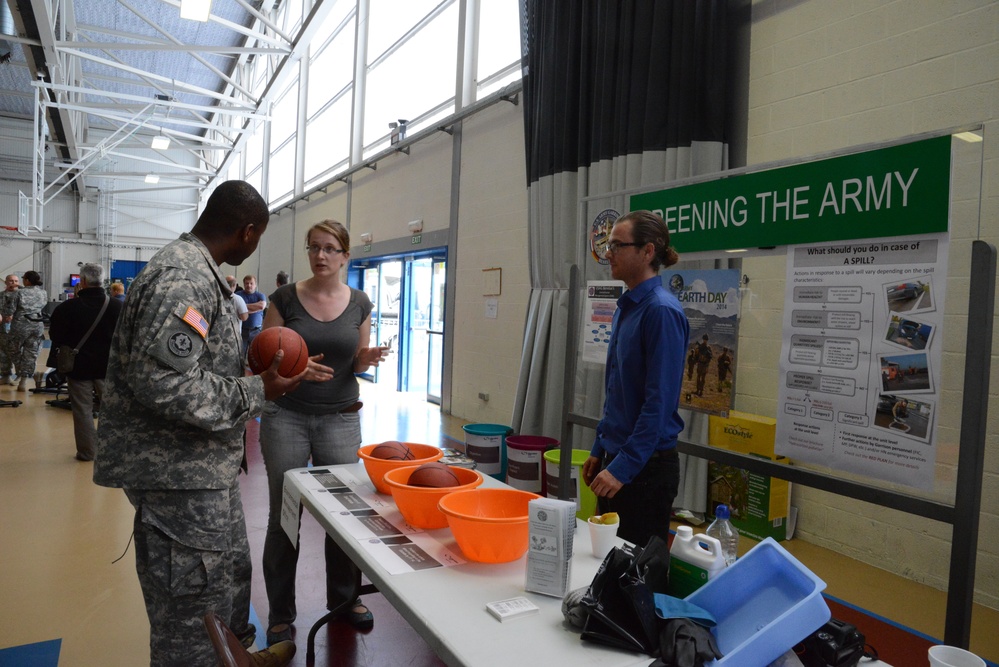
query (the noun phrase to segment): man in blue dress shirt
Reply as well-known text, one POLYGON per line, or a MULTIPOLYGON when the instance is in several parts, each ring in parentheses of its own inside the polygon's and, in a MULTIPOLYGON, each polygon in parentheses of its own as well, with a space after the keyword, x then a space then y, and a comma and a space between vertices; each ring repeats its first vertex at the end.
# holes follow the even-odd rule
POLYGON ((680 302, 662 284, 657 271, 676 263, 679 257, 669 242, 669 232, 661 217, 649 211, 634 211, 615 222, 605 249, 613 277, 626 283, 628 289, 618 301, 609 344, 605 377, 604 411, 590 455, 583 467, 583 477, 597 497, 599 513, 616 512, 620 515, 619 537, 644 547, 652 534, 667 539, 673 502, 679 485, 679 463, 676 448, 677 438, 685 424, 677 413, 689 335, 689 325, 680 302))
POLYGON ((266 295, 258 291, 255 275, 246 275, 243 280, 243 290, 236 292, 243 300, 246 305, 249 315, 247 319, 243 321, 241 326, 242 344, 242 351, 245 358, 248 349, 254 338, 260 333, 264 314, 263 312, 267 305, 266 295))

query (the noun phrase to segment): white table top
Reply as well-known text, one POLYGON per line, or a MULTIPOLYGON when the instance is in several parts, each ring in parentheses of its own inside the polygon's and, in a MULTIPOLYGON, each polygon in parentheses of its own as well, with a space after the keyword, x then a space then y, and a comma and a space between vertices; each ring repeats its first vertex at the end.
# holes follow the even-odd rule
MULTIPOLYGON (((345 533, 300 482, 302 469, 286 472, 286 477, 301 493, 302 503, 360 568, 366 576, 424 639, 443 661, 453 667, 500 667, 536 665, 578 667, 627 667, 649 665, 653 659, 645 654, 624 651, 581 640, 577 630, 564 621, 561 611, 561 599, 525 591, 526 555, 515 561, 499 564, 469 563, 392 575, 361 546, 359 540, 345 533), (486 612, 485 603, 524 596, 541 608, 538 614, 501 622, 486 612)), ((577 520, 569 591, 589 585, 602 561, 591 555, 589 533, 583 522, 577 520)), ((332 471, 343 469, 366 483, 370 483, 361 463, 332 467, 332 471)), ((427 532, 459 552, 449 528, 427 532)), ((483 486, 504 486, 495 479, 486 476, 483 486)), ((865 661, 864 665, 888 667, 885 663, 865 661)))
MULTIPOLYGON (((358 540, 343 533, 324 508, 316 503, 309 493, 303 492, 301 501, 378 589, 448 665, 476 667, 522 665, 626 667, 649 664, 653 659, 643 654, 626 652, 582 641, 579 632, 563 621, 561 599, 524 591, 526 555, 515 561, 501 564, 469 563, 395 575, 390 574, 360 546, 358 540), (540 608, 539 614, 501 622, 486 612, 485 603, 519 596, 527 597, 540 608)), ((591 555, 588 530, 578 521, 569 590, 589 585, 601 561, 591 555)), ((445 544, 454 545, 454 539, 448 528, 428 532, 445 544)), ((361 463, 331 468, 344 468, 360 480, 368 479, 361 463)), ((305 491, 293 469, 285 475, 299 490, 305 491)), ((483 486, 503 486, 499 482, 486 475, 483 486)))

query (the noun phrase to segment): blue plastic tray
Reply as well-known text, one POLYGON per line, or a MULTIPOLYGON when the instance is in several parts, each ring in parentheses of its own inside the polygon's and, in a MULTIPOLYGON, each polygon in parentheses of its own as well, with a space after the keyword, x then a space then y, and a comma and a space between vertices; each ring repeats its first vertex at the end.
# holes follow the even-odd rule
POLYGON ((712 630, 725 657, 706 664, 706 667, 764 667, 778 658, 829 620, 832 614, 821 594, 826 584, 771 538, 767 538, 685 599, 710 612, 717 619, 717 626, 712 630))

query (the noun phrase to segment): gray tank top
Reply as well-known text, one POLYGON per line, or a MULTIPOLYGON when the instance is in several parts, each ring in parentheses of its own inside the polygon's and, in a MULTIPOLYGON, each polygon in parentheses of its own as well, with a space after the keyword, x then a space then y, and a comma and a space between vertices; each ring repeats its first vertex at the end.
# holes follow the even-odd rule
POLYGON ((354 357, 358 346, 360 325, 368 316, 374 307, 364 292, 352 288, 349 302, 343 313, 333 321, 323 322, 313 318, 299 301, 295 283, 279 287, 271 296, 269 307, 276 308, 284 320, 284 325, 299 333, 305 339, 310 357, 321 352, 324 356, 320 363, 332 367, 334 372, 334 378, 327 382, 302 382, 296 390, 276 399, 276 403, 283 408, 306 414, 327 414, 336 413, 356 402, 359 396, 359 386, 353 371, 354 357))

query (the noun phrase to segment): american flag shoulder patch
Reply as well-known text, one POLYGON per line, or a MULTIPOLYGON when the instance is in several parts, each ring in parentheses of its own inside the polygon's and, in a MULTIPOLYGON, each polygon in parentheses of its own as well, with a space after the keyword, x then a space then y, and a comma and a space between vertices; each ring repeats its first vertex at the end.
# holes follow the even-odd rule
POLYGON ((182 319, 191 326, 194 330, 198 332, 203 339, 207 338, 208 328, 208 324, 204 317, 194 308, 189 306, 186 311, 182 319))

